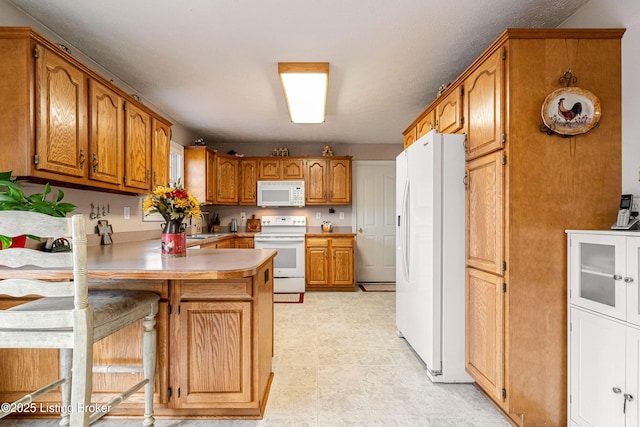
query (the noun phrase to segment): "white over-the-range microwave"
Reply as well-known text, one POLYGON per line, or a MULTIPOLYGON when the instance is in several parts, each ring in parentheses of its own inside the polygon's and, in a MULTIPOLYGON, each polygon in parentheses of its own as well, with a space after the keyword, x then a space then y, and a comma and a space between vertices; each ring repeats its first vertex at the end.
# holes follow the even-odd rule
POLYGON ((305 204, 305 190, 304 181, 257 181, 257 205, 263 207, 303 207, 305 204))

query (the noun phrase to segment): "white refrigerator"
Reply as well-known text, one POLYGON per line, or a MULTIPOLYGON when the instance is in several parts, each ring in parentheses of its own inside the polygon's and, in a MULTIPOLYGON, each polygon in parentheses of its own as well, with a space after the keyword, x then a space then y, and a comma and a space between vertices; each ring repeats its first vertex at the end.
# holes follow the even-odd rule
POLYGON ((441 134, 432 131, 416 141, 396 158, 396 323, 399 336, 404 337, 426 365, 428 376, 433 382, 473 382, 472 378, 465 371, 465 224, 464 187, 465 161, 464 145, 465 135, 441 134))

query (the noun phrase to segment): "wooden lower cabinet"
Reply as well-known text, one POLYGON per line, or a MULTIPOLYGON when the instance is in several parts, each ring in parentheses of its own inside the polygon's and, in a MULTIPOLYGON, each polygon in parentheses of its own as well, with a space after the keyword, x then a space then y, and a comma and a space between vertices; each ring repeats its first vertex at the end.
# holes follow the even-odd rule
POLYGON ((319 290, 336 291, 351 291, 355 290, 354 265, 354 237, 349 235, 344 237, 307 237, 305 252, 305 287, 307 291, 319 290))
MULTIPOLYGON (((155 416, 180 419, 195 418, 237 418, 260 419, 263 415, 272 378, 273 334, 273 259, 258 267, 256 274, 250 277, 225 279, 153 280, 107 280, 96 282, 96 286, 106 289, 146 289, 158 292, 161 297, 156 325, 158 345, 154 406, 155 416)), ((0 354, 0 373, 3 377, 0 387, 0 402, 12 402, 26 393, 58 378, 58 351, 49 349, 1 349, 0 354)), ((141 364, 141 324, 133 325, 94 345, 94 363, 104 365, 141 364)), ((125 390, 140 380, 142 375, 94 373, 92 402, 107 402, 115 390, 125 390)), ((138 392, 108 414, 118 416, 141 416, 144 410, 144 397, 142 392, 138 392)), ((37 401, 36 408, 58 407, 61 400, 60 392, 55 390, 37 401)), ((0 306, 16 305, 16 299, 0 299, 0 306)), ((59 413, 49 412, 36 415, 47 417, 58 417, 59 413)), ((21 414, 28 417, 37 414, 21 414)))
POLYGON ((504 330, 504 296, 501 277, 471 268, 467 268, 465 293, 466 311, 466 322, 465 335, 466 339, 465 352, 465 358, 466 368, 480 386, 498 402, 503 402, 504 376, 503 368, 504 352, 504 344, 503 340, 504 330))
POLYGON ((179 305, 179 313, 176 325, 178 330, 177 337, 175 382, 177 386, 174 405, 178 408, 200 408, 204 405, 224 405, 230 402, 251 403, 252 398, 251 375, 251 309, 252 305, 250 301, 215 301, 197 302, 181 301, 179 305))

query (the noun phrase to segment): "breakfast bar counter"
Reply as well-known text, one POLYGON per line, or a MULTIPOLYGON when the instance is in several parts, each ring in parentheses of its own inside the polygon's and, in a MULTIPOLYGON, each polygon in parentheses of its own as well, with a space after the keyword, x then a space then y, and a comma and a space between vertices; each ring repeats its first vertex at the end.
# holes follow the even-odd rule
MULTIPOLYGON (((88 247, 88 259, 90 287, 104 289, 141 289, 155 291, 161 296, 157 319, 158 353, 154 406, 156 418, 187 419, 192 418, 259 419, 263 416, 272 379, 273 331, 273 260, 277 251, 264 249, 188 249, 186 258, 162 258, 158 240, 88 247)), ((8 350, 0 350, 0 374, 9 379, 0 384, 0 402, 11 402, 28 391, 58 377, 58 354, 56 350, 8 350)), ((132 326, 94 345, 94 358, 102 365, 140 364, 141 360, 141 340, 138 324, 132 326)), ((140 380, 140 375, 93 373, 94 391, 93 402, 104 402, 112 389, 124 389, 140 380)), ((141 416, 143 412, 143 397, 141 393, 111 411, 110 416, 141 416)), ((56 408, 61 399, 58 391, 45 396, 36 408, 56 408)), ((32 417, 55 417, 57 413, 39 410, 34 413, 16 415, 32 417)), ((52 278, 68 277, 70 272, 51 271, 47 274, 52 278)), ((0 299, 0 305, 7 307, 16 302, 12 299, 0 299)), ((31 273, 26 269, 19 274, 27 276, 31 273)))

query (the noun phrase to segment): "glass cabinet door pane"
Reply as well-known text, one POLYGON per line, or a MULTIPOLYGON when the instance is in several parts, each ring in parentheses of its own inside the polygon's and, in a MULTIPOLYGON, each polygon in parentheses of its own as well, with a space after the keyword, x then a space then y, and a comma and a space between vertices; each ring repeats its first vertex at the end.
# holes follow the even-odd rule
POLYGON ((613 307, 615 307, 615 283, 614 279, 615 265, 615 246, 581 242, 580 247, 580 297, 586 299, 613 307))

